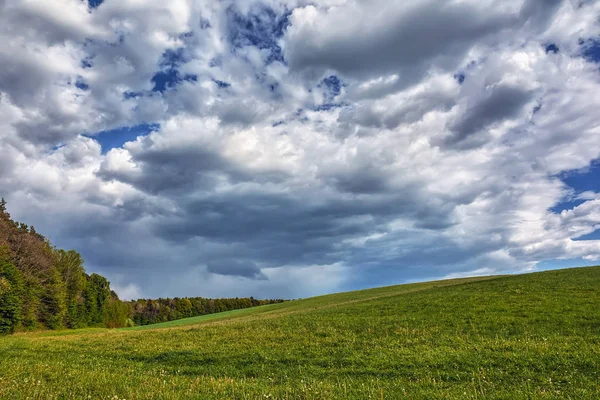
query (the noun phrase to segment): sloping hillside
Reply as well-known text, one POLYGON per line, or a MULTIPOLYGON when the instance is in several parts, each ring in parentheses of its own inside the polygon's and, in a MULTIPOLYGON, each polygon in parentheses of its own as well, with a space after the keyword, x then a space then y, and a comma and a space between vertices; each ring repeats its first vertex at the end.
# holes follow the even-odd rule
POLYGON ((332 398, 578 398, 587 399, 600 397, 600 266, 506 277, 474 278, 404 285, 324 296, 139 328, 112 330, 103 329, 23 334, 0 338, 0 398, 115 398, 124 399, 165 398, 311 399, 332 398))

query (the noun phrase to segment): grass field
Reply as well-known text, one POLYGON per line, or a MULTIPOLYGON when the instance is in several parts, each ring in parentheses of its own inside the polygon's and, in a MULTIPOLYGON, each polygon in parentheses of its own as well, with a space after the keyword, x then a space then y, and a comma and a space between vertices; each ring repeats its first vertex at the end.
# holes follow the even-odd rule
POLYGON ((556 398, 565 399, 600 399, 600 266, 514 276, 461 279, 404 285, 331 295, 141 327, 116 330, 95 329, 21 334, 0 338, 0 399, 214 399, 438 399, 491 398, 508 399, 556 398))

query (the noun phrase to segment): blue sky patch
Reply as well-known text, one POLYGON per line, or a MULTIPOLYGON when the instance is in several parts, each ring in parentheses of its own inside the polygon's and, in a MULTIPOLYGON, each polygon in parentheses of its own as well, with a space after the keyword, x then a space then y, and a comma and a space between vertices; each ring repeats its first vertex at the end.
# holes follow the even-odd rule
POLYGON ((578 206, 584 202, 586 201, 584 200, 568 200, 561 202, 551 208, 550 209, 551 212, 558 214, 565 210, 570 210, 578 206))
POLYGON ((277 20, 276 21, 273 32, 276 38, 282 37, 285 33, 285 31, 290 24, 289 17, 291 16, 291 12, 287 12, 282 15, 278 16, 270 9, 271 17, 277 20))
POLYGON ((159 64, 161 68, 168 68, 173 69, 178 67, 187 61, 186 60, 184 52, 184 48, 178 48, 176 49, 169 49, 165 51, 161 57, 159 64))
POLYGON ((588 234, 587 234, 573 240, 579 241, 598 240, 600 240, 600 228, 599 228, 594 231, 588 234))
POLYGON ((152 123, 154 124, 143 124, 132 126, 126 126, 104 131, 101 131, 95 134, 86 134, 85 136, 93 138, 99 142, 102 148, 102 154, 106 154, 110 149, 122 147, 127 142, 133 141, 140 136, 145 136, 156 130, 160 129, 160 124, 152 123))
POLYGON ((101 4, 102 4, 104 0, 88 0, 88 4, 91 9, 96 8, 101 4))
POLYGON ((462 85, 464 82, 466 78, 466 73, 471 70, 477 66, 477 61, 473 60, 471 60, 466 66, 461 68, 458 72, 453 75, 454 79, 460 84, 462 85))
POLYGON ((345 84, 335 75, 330 76, 325 78, 316 86, 320 88, 324 88, 324 95, 323 104, 319 105, 312 109, 315 111, 326 111, 332 108, 339 107, 343 104, 335 102, 335 98, 341 93, 342 87, 348 86, 345 84))
POLYGON ((245 16, 233 7, 229 7, 227 11, 229 32, 229 40, 233 49, 249 46, 254 46, 262 50, 269 50, 270 52, 266 62, 270 63, 274 61, 285 62, 282 50, 277 41, 283 34, 289 23, 288 21, 290 13, 279 15, 271 8, 262 5, 256 6, 245 16))
POLYGON ((597 263, 590 262, 589 260, 585 260, 582 258, 575 258, 571 259, 565 259, 547 260, 536 263, 537 270, 548 270, 568 268, 572 268, 576 267, 597 265, 597 263))
POLYGON ((89 85, 80 77, 78 77, 75 83, 75 86, 79 89, 84 91, 89 89, 89 85))
POLYGON ((180 48, 173 50, 170 49, 164 52, 159 63, 161 70, 156 73, 151 80, 154 85, 152 91, 157 92, 163 92, 166 90, 174 88, 178 84, 184 81, 197 81, 197 76, 192 74, 187 74, 183 75, 179 72, 178 68, 187 61, 184 48, 180 48))
POLYGON ((51 148, 51 152, 54 152, 64 147, 65 145, 61 143, 59 144, 53 145, 51 148))
POLYGON ((190 81, 194 82, 198 80, 196 75, 187 74, 182 76, 177 69, 170 69, 164 72, 162 71, 158 72, 153 76, 151 81, 153 82, 154 86, 152 90, 155 92, 164 92, 165 90, 174 88, 178 84, 184 81, 190 81))
MULTIPOLYGON (((590 167, 561 174, 558 177, 577 194, 588 191, 596 192, 600 192, 600 162, 596 161, 590 167)), ((549 210, 555 213, 559 213, 564 210, 569 210, 583 203, 585 201, 571 198, 564 201, 554 206, 549 210)))
POLYGON ((328 88, 332 96, 334 97, 340 94, 341 92, 341 88, 343 85, 342 83, 337 76, 333 75, 323 79, 322 84, 323 85, 328 88))
POLYGON ((545 46, 545 52, 548 53, 553 53, 555 54, 559 52, 559 49, 556 44, 552 43, 551 43, 545 46))
POLYGON ((580 45, 582 46, 583 50, 583 57, 589 61, 596 62, 600 62, 600 39, 589 39, 584 41, 580 41, 580 45))
POLYGON ((231 84, 227 82, 215 79, 212 80, 217 84, 217 86, 220 88, 227 88, 231 86, 231 84))
POLYGON ((129 91, 125 91, 123 94, 124 99, 128 99, 135 98, 142 96, 142 93, 140 92, 129 91))
POLYGON ((89 59, 85 59, 81 61, 81 67, 85 69, 90 68, 92 68, 92 64, 90 60, 89 59))
POLYGON ((600 192, 600 160, 595 160, 589 167, 582 169, 566 173, 559 176, 564 183, 574 189, 578 193, 589 191, 600 192))
POLYGON ((164 92, 168 87, 173 87, 180 82, 178 71, 173 69, 163 72, 162 71, 158 72, 152 77, 151 81, 153 82, 154 86, 152 90, 156 92, 164 92))
POLYGON ((325 103, 314 107, 313 110, 314 111, 320 112, 321 111, 328 111, 335 108, 339 108, 344 106, 347 104, 341 103, 325 103))

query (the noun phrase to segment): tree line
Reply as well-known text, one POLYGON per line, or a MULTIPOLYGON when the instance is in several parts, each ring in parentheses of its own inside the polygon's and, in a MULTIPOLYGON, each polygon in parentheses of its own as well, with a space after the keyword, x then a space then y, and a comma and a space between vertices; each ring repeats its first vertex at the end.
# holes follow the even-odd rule
POLYGON ((3 198, 0 202, 0 333, 11 333, 18 329, 23 330, 76 328, 99 326, 121 327, 126 325, 129 314, 129 305, 119 300, 117 294, 110 289, 110 284, 106 278, 97 274, 88 275, 83 266, 83 260, 79 253, 73 250, 66 251, 55 247, 32 226, 12 220, 6 208, 6 203, 3 198))
POLYGON ((74 250, 66 251, 55 247, 32 226, 12 220, 6 208, 6 203, 3 198, 0 202, 0 334, 23 330, 76 328, 89 327, 107 327, 112 328, 130 326, 136 324, 143 325, 218 312, 280 302, 284 300, 257 300, 253 298, 217 299, 191 298, 157 299, 143 299, 127 302, 121 301, 106 278, 94 273, 88 275, 84 269, 82 256, 74 250))
POLYGON ((131 318, 136 325, 145 325, 170 321, 178 319, 191 317, 256 306, 283 302, 285 300, 280 299, 264 300, 257 300, 252 297, 248 298, 233 298, 211 299, 199 297, 191 298, 177 298, 139 299, 128 303, 131 305, 131 318))

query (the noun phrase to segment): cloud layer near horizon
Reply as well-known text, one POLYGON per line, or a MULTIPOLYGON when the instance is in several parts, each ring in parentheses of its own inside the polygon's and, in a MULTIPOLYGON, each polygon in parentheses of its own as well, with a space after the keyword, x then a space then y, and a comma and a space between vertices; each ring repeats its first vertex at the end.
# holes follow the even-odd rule
POLYGON ((0 188, 14 217, 34 225, 59 246, 78 249, 85 257, 87 269, 105 274, 123 296, 219 296, 294 297, 437 277, 529 271, 542 261, 573 258, 595 261, 600 255, 600 240, 576 240, 600 227, 600 186, 584 192, 569 186, 560 178, 590 168, 600 156, 600 3, 589 1, 530 0, 392 1, 327 0, 313 4, 306 1, 170 1, 106 0, 95 8, 76 0, 45 2, 0 0, 0 188))

